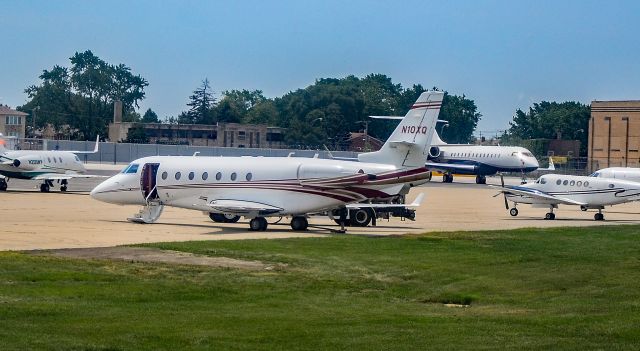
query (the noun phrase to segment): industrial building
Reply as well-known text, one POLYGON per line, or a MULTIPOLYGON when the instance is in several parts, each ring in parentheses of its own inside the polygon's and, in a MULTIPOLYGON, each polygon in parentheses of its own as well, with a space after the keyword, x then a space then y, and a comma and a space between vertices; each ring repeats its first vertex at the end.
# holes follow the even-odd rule
POLYGON ((626 101, 591 101, 591 116, 589 124, 588 153, 588 165, 591 171, 608 167, 640 167, 640 100, 630 100, 626 101))

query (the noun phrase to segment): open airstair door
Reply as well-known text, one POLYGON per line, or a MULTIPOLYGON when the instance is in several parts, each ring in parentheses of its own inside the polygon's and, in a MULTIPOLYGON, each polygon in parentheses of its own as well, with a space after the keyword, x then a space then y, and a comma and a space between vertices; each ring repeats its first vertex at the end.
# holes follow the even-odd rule
POLYGON ((147 202, 149 202, 158 199, 158 194, 156 186, 156 179, 160 163, 146 163, 143 167, 141 174, 141 190, 143 195, 147 202))

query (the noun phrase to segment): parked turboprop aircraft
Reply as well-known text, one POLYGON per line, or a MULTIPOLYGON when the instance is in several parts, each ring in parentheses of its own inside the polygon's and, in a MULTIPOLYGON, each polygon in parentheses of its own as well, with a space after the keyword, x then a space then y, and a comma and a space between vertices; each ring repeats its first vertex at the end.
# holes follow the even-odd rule
POLYGON ((181 156, 147 157, 134 161, 121 173, 107 180, 93 189, 90 196, 102 201, 119 204, 138 204, 144 206, 132 221, 150 223, 156 221, 165 205, 209 212, 211 216, 226 215, 231 219, 241 215, 250 219, 250 230, 266 230, 268 216, 290 216, 292 230, 305 230, 308 225, 306 215, 339 209, 344 217, 348 205, 360 207, 367 206, 355 203, 374 198, 383 198, 395 195, 412 182, 427 178, 430 174, 424 165, 441 105, 443 92, 423 92, 387 141, 379 151, 358 155, 359 162, 329 159, 281 157, 189 157, 181 156))
MULTIPOLYGON (((441 140, 436 132, 426 165, 431 170, 436 170, 443 173, 443 182, 448 183, 453 182, 453 174, 476 175, 476 184, 486 184, 486 176, 495 174, 499 172, 519 172, 523 174, 539 169, 539 163, 530 151, 523 147, 458 144, 448 144, 441 140)), ((553 164, 550 160, 550 166, 548 170, 553 170, 553 164)))
POLYGON ((613 167, 609 168, 605 168, 597 171, 590 175, 592 177, 596 177, 617 179, 640 182, 640 168, 624 167, 613 167))
POLYGON ((67 191, 68 179, 79 178, 101 177, 102 176, 88 175, 83 173, 87 171, 84 166, 76 154, 84 154, 97 152, 99 143, 97 138, 94 150, 89 152, 81 151, 52 151, 30 150, 9 150, 5 148, 5 142, 0 133, 0 191, 5 191, 8 186, 8 182, 9 178, 41 180, 44 182, 40 185, 41 192, 49 192, 54 180, 60 181, 60 191, 67 191))
POLYGON ((504 196, 506 209, 509 209, 508 201, 512 201, 514 206, 510 211, 511 216, 518 216, 518 210, 515 206, 519 203, 531 204, 535 207, 550 207, 550 212, 546 214, 545 219, 555 220, 554 210, 559 204, 580 206, 583 211, 594 209, 598 210, 594 217, 595 220, 605 220, 601 210, 606 206, 640 200, 640 183, 623 180, 602 178, 587 176, 575 176, 550 174, 541 176, 534 183, 517 186, 496 186, 504 196))

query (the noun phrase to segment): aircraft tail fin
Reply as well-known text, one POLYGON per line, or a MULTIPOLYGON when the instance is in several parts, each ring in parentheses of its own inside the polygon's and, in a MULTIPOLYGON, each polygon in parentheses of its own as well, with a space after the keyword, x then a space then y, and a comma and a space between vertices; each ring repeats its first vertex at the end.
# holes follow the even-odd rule
POLYGON ((430 144, 433 146, 438 146, 447 145, 447 143, 442 140, 436 130, 434 130, 434 134, 432 143, 430 144))
POLYGON ((401 167, 424 167, 429 149, 432 143, 440 109, 444 95, 444 93, 439 91, 424 91, 411 108, 379 151, 360 154, 357 159, 362 162, 366 162, 392 164, 401 167))

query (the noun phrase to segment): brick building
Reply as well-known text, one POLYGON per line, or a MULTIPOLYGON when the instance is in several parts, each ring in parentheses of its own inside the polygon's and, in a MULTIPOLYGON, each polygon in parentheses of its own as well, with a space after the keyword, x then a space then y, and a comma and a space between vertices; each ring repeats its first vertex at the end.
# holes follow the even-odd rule
POLYGON ((26 118, 29 114, 22 112, 14 110, 5 105, 0 105, 0 131, 3 135, 12 137, 21 138, 25 138, 26 118))
POLYGON ((626 167, 640 167, 640 100, 630 101, 591 101, 591 115, 589 127, 588 162, 591 171, 603 168, 619 166, 626 167))

